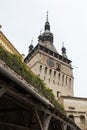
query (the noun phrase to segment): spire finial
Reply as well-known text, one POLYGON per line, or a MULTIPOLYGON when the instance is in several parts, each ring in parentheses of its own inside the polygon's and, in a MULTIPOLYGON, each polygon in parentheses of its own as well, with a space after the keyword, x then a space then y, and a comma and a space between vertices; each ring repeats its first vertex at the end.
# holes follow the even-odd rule
POLYGON ((47 10, 46 22, 48 22, 48 12, 47 10))
POLYGON ((2 27, 2 25, 0 25, 0 30, 2 27))
POLYGON ((64 45, 65 41, 62 42, 62 47, 64 47, 64 45))
POLYGON ((66 48, 64 47, 64 43, 65 41, 62 42, 62 47, 61 52, 62 50, 62 56, 66 58, 67 58, 66 52, 66 48))
POLYGON ((35 38, 32 38, 31 43, 32 46, 33 44, 33 39, 35 38))
POLYGON ((31 43, 29 47, 29 54, 33 49, 33 39, 32 37, 31 43))

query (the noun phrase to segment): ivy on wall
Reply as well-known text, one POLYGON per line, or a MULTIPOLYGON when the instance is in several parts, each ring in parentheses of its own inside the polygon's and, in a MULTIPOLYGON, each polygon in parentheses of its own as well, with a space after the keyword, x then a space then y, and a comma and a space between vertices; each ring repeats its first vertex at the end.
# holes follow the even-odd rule
POLYGON ((21 57, 17 56, 19 55, 9 53, 8 51, 4 49, 0 46, 0 59, 4 61, 7 65, 9 67, 14 70, 14 71, 20 75, 29 83, 38 90, 40 94, 48 99, 55 107, 59 109, 64 113, 65 113, 63 106, 60 104, 58 102, 55 98, 54 94, 53 94, 52 90, 46 87, 44 81, 42 80, 32 72, 22 60, 21 57))

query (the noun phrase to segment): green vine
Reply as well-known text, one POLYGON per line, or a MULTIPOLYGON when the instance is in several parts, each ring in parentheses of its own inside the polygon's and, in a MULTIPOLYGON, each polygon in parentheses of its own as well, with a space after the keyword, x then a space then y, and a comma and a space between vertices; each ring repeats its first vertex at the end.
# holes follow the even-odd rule
POLYGON ((48 100, 49 99, 50 102, 55 105, 55 107, 59 109, 63 112, 65 113, 63 106, 57 102, 53 93, 51 89, 47 88, 44 82, 30 70, 24 62, 22 62, 21 57, 17 56, 16 54, 12 54, 10 53, 6 50, 1 47, 0 48, 0 59, 4 61, 7 65, 8 66, 12 69, 17 73, 23 77, 23 78, 37 89, 41 95, 45 96, 48 100))

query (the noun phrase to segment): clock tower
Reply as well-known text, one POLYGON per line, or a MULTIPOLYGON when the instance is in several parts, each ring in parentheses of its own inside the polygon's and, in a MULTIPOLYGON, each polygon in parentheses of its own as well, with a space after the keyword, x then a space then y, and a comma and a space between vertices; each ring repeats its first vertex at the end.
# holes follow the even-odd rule
POLYGON ((48 12, 47 14, 46 21, 44 27, 44 31, 43 33, 39 35, 38 39, 38 43, 34 48, 32 44, 29 47, 29 52, 24 61, 26 61, 25 62, 33 72, 43 80, 48 88, 52 89, 53 92, 56 98, 57 99, 60 95, 63 96, 73 96, 73 73, 71 65, 71 60, 68 59, 66 53, 66 49, 63 44, 61 51, 62 51, 62 54, 59 54, 55 47, 53 43, 53 39, 54 39, 53 35, 50 31, 50 24, 48 20, 48 12))

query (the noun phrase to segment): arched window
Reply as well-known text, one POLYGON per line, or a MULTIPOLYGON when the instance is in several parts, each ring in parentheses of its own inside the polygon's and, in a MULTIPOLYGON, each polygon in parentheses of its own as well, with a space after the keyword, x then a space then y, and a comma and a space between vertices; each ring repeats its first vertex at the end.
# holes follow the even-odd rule
POLYGON ((60 96, 60 92, 58 90, 57 92, 57 98, 61 97, 60 96))
POLYGON ((80 118, 81 123, 84 124, 85 124, 85 116, 83 115, 81 115, 80 118))
POLYGON ((58 79, 60 80, 60 72, 58 75, 58 79))
POLYGON ((69 117, 73 122, 74 120, 74 116, 73 115, 69 115, 69 117))
POLYGON ((51 76, 52 72, 51 68, 49 71, 49 75, 51 76))
POLYGON ((56 71, 54 71, 54 79, 56 75, 56 71))
POLYGON ((69 78, 69 87, 71 87, 71 78, 69 78))
POLYGON ((40 73, 42 70, 42 65, 40 65, 40 73))
POLYGON ((45 67, 45 74, 47 74, 47 67, 45 67))
POLYGON ((62 75, 62 86, 64 86, 64 75, 62 75))
POLYGON ((59 71, 58 76, 58 87, 61 83, 61 73, 59 71))
POLYGON ((66 85, 67 87, 67 82, 68 78, 66 75, 66 85))
POLYGON ((53 80, 54 85, 55 84, 55 80, 53 80))

